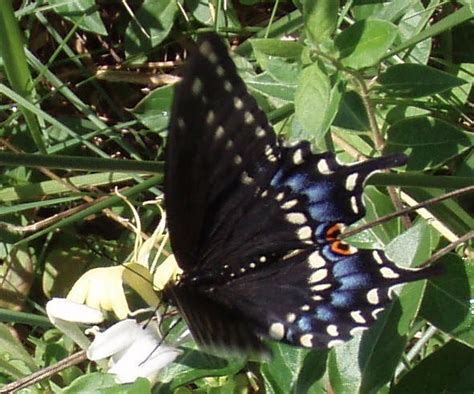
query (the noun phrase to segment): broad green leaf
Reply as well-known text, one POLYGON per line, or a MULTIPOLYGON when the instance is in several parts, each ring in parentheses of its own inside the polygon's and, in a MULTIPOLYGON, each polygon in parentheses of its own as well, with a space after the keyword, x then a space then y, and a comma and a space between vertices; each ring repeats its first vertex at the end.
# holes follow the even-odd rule
POLYGON ((438 167, 447 160, 461 153, 473 145, 473 137, 465 133, 458 128, 442 120, 429 117, 417 117, 402 120, 392 125, 387 131, 388 141, 386 148, 386 153, 403 152, 409 157, 407 169, 415 171, 438 167))
POLYGON ((278 343, 271 343, 272 355, 271 361, 262 364, 260 369, 265 385, 267 391, 275 393, 305 393, 311 387, 324 375, 327 352, 323 351, 315 352, 278 343))
MULTIPOLYGON (((436 7, 429 7, 425 8, 420 0, 415 0, 415 2, 411 1, 410 9, 406 10, 402 18, 397 25, 400 33, 399 41, 402 42, 410 39, 421 32, 430 23, 433 13, 436 12, 436 7)), ((428 63, 432 47, 432 42, 431 38, 428 38, 419 42, 408 48, 404 54, 400 54, 407 63, 426 64, 428 63)))
POLYGON ((199 22, 208 26, 215 26, 219 31, 219 28, 231 28, 240 29, 240 22, 231 2, 224 2, 217 0, 185 0, 185 6, 199 22), (218 20, 216 24, 216 16, 218 20), (221 8, 217 9, 219 5, 221 8))
POLYGON ((440 259, 436 264, 441 264, 444 270, 443 274, 429 282, 423 301, 421 310, 421 314, 436 327, 472 347, 474 347, 474 324, 471 301, 474 297, 474 269, 471 264, 465 264, 460 257, 454 254, 449 254, 440 259))
POLYGON ((360 69, 375 65, 385 54, 397 37, 397 29, 392 23, 381 20, 365 20, 356 23, 345 30, 335 38, 335 44, 340 53, 340 60, 343 65, 349 67, 356 69, 360 69))
POLYGON ((173 25, 176 13, 178 9, 176 0, 145 0, 135 14, 136 19, 130 21, 125 33, 125 48, 128 56, 139 55, 139 58, 134 60, 144 60, 142 55, 162 42, 168 35, 173 25))
POLYGON ((326 119, 328 115, 331 97, 331 87, 329 79, 326 73, 316 63, 304 69, 302 72, 301 72, 295 96, 295 113, 297 118, 303 129, 315 136, 316 140, 322 138, 327 130, 327 126, 326 119))
POLYGON ((472 373, 474 369, 474 350, 456 341, 452 340, 424 359, 404 376, 391 390, 392 394, 446 393, 469 394, 474 391, 474 374, 472 373))
POLYGON ((432 95, 467 83, 462 79, 447 73, 428 66, 417 64, 399 64, 391 67, 381 74, 378 81, 386 93, 395 97, 414 98, 432 95))
POLYGON ((169 122, 170 111, 173 98, 174 86, 170 85, 155 89, 142 99, 131 111, 140 121, 151 130, 157 132, 167 129, 169 122))
POLYGON ((306 31, 313 43, 320 43, 329 38, 335 30, 338 17, 339 4, 339 0, 320 0, 316 1, 312 0, 303 0, 303 18, 306 31))
POLYGON ((295 98, 296 87, 295 83, 289 82, 283 82, 275 80, 272 76, 267 73, 262 73, 257 76, 251 79, 247 78, 245 81, 249 89, 258 93, 270 99, 274 98, 288 102, 293 102, 295 98))
MULTIPOLYGON (((419 281, 404 286, 398 297, 378 316, 377 321, 373 327, 362 335, 359 358, 362 372, 361 392, 374 392, 390 381, 400 360, 407 341, 407 336, 412 322, 418 311, 425 286, 424 282, 419 281)), ((429 256, 432 248, 431 233, 425 221, 421 221, 394 240, 385 248, 386 255, 401 266, 411 266, 424 260, 429 256)))
POLYGON ((346 343, 340 346, 336 346, 329 354, 328 363, 328 373, 330 384, 334 393, 341 394, 351 394, 358 393, 358 388, 360 387, 361 377, 361 367, 359 361, 359 350, 361 338, 361 333, 355 335, 353 339, 346 343))
POLYGON ((366 109, 360 96, 356 91, 349 91, 343 95, 339 106, 337 114, 333 122, 334 126, 352 130, 362 131, 366 131, 370 129, 368 117, 366 109))
POLYGON ((96 0, 71 0, 67 1, 61 0, 48 0, 49 4, 54 6, 53 9, 57 14, 69 20, 73 23, 76 23, 81 29, 102 35, 107 35, 107 31, 101 19, 101 17, 97 9, 96 0))

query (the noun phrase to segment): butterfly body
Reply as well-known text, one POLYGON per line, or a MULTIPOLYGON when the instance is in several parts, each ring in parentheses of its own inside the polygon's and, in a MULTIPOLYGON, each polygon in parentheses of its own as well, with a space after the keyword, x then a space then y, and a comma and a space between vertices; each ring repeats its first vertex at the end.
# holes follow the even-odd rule
POLYGON ((404 164, 405 156, 395 155, 349 165, 339 164, 331 152, 314 154, 307 141, 285 147, 277 138, 269 123, 240 78, 224 44, 214 35, 208 35, 199 41, 189 60, 181 83, 177 86, 171 119, 165 170, 165 200, 172 249, 184 273, 178 283, 165 290, 185 319, 196 341, 204 347, 231 349, 249 352, 265 352, 261 338, 269 338, 293 345, 311 348, 325 348, 350 339, 357 330, 369 328, 389 300, 390 288, 401 283, 426 278, 432 271, 402 269, 387 259, 381 250, 359 250, 337 239, 343 228, 362 218, 365 212, 362 200, 363 184, 372 172, 404 164))

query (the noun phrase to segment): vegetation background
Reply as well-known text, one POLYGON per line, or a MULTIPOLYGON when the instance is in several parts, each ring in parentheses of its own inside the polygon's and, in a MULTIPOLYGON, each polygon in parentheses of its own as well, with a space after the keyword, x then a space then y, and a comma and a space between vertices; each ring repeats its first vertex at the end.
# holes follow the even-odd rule
MULTIPOLYGON (((17 1, 3 0, 0 4, 0 240, 0 383, 8 383, 51 365, 76 351, 75 344, 50 325, 43 307, 50 297, 64 297, 81 274, 93 267, 121 264, 134 248, 135 233, 130 229, 131 211, 113 191, 117 186, 138 209, 143 233, 151 234, 162 216, 156 204, 142 205, 143 201, 162 198, 163 152, 173 91, 188 44, 203 32, 216 31, 229 42, 241 75, 278 133, 287 140, 309 139, 316 150, 334 150, 343 162, 393 152, 406 152, 410 161, 398 174, 382 174, 372 178, 366 194, 367 223, 395 209, 383 185, 400 186, 403 192, 394 201, 408 205, 472 185, 474 164, 471 90, 473 78, 473 2, 431 0, 363 1, 297 0, 289 1, 227 0, 17 1)), ((470 393, 474 391, 473 269, 471 252, 464 243, 441 257, 447 268, 443 277, 405 287, 371 330, 330 351, 310 351, 271 343, 275 358, 270 363, 247 363, 240 359, 210 367, 205 357, 188 352, 163 371, 154 389, 144 380, 120 387, 92 362, 74 366, 28 390, 32 392, 160 392, 376 393, 470 393)), ((419 265, 435 252, 473 231, 472 196, 443 201, 405 219, 392 219, 351 239, 359 247, 384 248, 392 259, 402 265, 419 265)))

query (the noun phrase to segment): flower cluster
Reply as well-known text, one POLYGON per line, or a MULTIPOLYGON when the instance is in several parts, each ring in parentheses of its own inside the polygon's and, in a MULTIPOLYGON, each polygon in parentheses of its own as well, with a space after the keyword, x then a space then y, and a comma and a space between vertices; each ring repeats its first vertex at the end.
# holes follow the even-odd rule
MULTIPOLYGON (((93 361, 108 359, 108 372, 114 374, 118 383, 129 383, 142 376, 154 383, 161 368, 174 361, 181 351, 174 347, 165 344, 157 322, 139 323, 133 319, 127 319, 131 314, 124 289, 124 283, 130 287, 153 309, 160 303, 156 291, 163 289, 167 282, 179 274, 179 269, 173 255, 169 256, 159 265, 157 263, 167 239, 165 232, 165 217, 163 213, 162 219, 154 232, 148 239, 144 240, 141 231, 140 219, 134 207, 125 200, 132 210, 137 225, 133 227, 136 235, 134 251, 131 258, 120 266, 91 269, 81 276, 71 289, 66 299, 54 298, 47 303, 46 310, 50 321, 82 348, 87 350, 87 357, 93 361), (92 325, 102 323, 105 318, 104 313, 113 313, 119 321, 103 332, 98 332, 92 343, 79 327, 79 323, 92 325), (156 246, 157 250, 152 260, 152 250, 156 246)), ((159 322, 160 318, 159 312, 155 312, 159 322)))

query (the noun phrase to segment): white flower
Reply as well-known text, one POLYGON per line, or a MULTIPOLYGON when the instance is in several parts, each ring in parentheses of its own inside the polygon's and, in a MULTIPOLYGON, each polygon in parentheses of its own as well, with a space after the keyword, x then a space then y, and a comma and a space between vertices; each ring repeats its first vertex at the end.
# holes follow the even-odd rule
POLYGON ((54 298, 46 304, 46 310, 49 320, 59 329, 68 336, 83 349, 87 349, 90 344, 90 340, 85 336, 77 323, 81 323, 96 324, 100 323, 104 320, 104 316, 100 310, 62 298, 54 298))
POLYGON ((143 377, 154 382, 160 370, 167 365, 174 361, 177 356, 182 353, 179 349, 166 345, 162 343, 162 338, 159 332, 157 323, 153 321, 145 325, 137 323, 135 320, 127 319, 117 323, 104 332, 97 335, 87 352, 87 357, 94 361, 110 357, 108 373, 114 374, 118 383, 129 383, 134 381, 139 377, 143 377))

